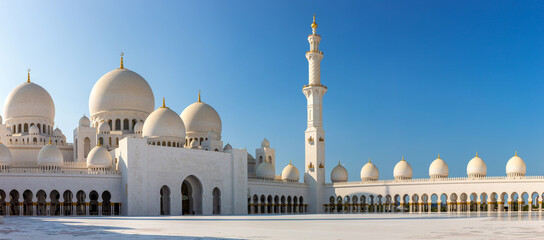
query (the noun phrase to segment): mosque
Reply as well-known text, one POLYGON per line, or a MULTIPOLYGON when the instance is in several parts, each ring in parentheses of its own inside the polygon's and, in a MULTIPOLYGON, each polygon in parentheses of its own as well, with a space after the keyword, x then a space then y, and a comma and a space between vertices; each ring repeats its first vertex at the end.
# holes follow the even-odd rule
POLYGON ((403 157, 394 168, 394 180, 380 180, 378 168, 370 160, 361 168, 361 181, 349 182, 347 170, 340 163, 330 171, 331 182, 325 182, 325 133, 322 118, 322 100, 328 88, 321 83, 320 64, 324 54, 318 47, 321 40, 314 17, 309 38, 310 49, 305 55, 309 64, 309 82, 301 88, 307 100, 307 128, 305 132, 305 167, 302 181, 298 169, 291 163, 283 168, 281 175, 276 175, 275 150, 266 138, 253 154, 242 148, 235 148, 223 142, 221 118, 217 110, 199 98, 179 114, 170 109, 163 99, 161 106, 155 110, 155 96, 149 84, 142 76, 124 67, 122 55, 120 67, 105 74, 96 82, 90 93, 89 104, 89 117, 82 116, 73 132, 73 143, 69 143, 61 130, 55 127, 55 105, 48 91, 32 81, 29 73, 26 81, 12 90, 5 100, 3 117, 0 121, 0 215, 147 215, 278 214, 313 213, 422 212, 542 211, 542 197, 544 193, 544 176, 525 176, 526 164, 516 153, 506 164, 506 176, 488 177, 486 163, 477 154, 467 164, 467 177, 450 178, 447 163, 439 156, 429 165, 429 179, 412 179, 412 167, 403 157))

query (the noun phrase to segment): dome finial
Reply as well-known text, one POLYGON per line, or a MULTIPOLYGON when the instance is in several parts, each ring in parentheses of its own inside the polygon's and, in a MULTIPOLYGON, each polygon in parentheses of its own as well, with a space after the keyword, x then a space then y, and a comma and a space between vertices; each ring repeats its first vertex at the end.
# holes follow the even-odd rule
POLYGON ((120 61, 120 68, 123 69, 124 67, 123 60, 124 52, 121 52, 120 55, 121 56, 120 61))
POLYGON ((162 107, 163 108, 167 107, 165 105, 165 99, 163 96, 162 107))
POLYGON ((289 165, 292 165, 292 163, 290 159, 289 165))
POLYGON ((478 157, 478 152, 476 152, 476 157, 478 157))
POLYGON ((371 163, 371 158, 369 156, 369 161, 367 162, 371 163))
POLYGON ((27 82, 30 83, 30 68, 28 68, 27 71, 27 82))
POLYGON ((438 159, 440 159, 440 152, 438 155, 438 159))
POLYGON ((313 21, 311 25, 311 28, 315 30, 317 27, 318 26, 315 19, 315 13, 313 16, 313 21))
POLYGON ((404 159, 404 155, 403 154, 401 161, 406 161, 404 159))
POLYGON ((517 151, 516 149, 515 154, 515 156, 518 156, 517 151))
POLYGON ((198 97, 198 102, 201 102, 201 90, 199 90, 198 97))

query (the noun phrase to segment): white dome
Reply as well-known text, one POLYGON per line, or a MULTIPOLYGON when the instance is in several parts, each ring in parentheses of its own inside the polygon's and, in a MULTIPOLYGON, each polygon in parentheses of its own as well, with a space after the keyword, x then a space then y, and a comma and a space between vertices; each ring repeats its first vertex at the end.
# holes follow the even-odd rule
POLYGON ((62 131, 57 127, 58 128, 55 128, 53 132, 53 136, 55 136, 62 137, 63 135, 62 131))
POLYGON ((99 133, 103 133, 105 132, 107 133, 111 131, 111 128, 107 122, 101 122, 98 127, 98 131, 99 133))
POLYGON ((155 105, 153 92, 150 86, 146 80, 138 74, 125 68, 118 68, 107 73, 100 78, 95 84, 91 92, 89 102, 89 108, 91 116, 106 111, 114 111, 118 110, 131 111, 136 111, 146 113, 151 113, 154 109, 155 105))
POLYGON ((333 183, 336 182, 347 182, 348 178, 348 173, 346 169, 341 165, 340 166, 340 161, 337 166, 332 169, 331 174, 331 180, 333 183))
POLYGON ((90 168, 108 168, 112 166, 112 162, 113 162, 111 154, 108 151, 106 147, 102 146, 96 146, 88 153, 87 160, 87 167, 90 168))
POLYGON ((146 119, 143 125, 142 134, 143 137, 153 138, 162 137, 171 137, 185 139, 185 127, 184 123, 180 117, 173 111, 167 107, 161 107, 151 113, 146 119))
POLYGON ((401 161, 398 162, 394 168, 394 178, 398 180, 407 179, 411 179, 413 174, 413 170, 410 164, 404 160, 404 156, 401 161))
POLYGON ((299 172, 297 168, 290 162, 282 171, 282 172, 281 176, 282 180, 295 181, 299 181, 299 172))
POLYGON ((487 167, 484 161, 476 154, 476 156, 470 160, 467 166, 467 173, 468 177, 485 177, 487 172, 487 167))
POLYGON ((379 172, 377 167, 369 160, 369 162, 364 165, 361 170, 361 180, 364 181, 374 181, 379 179, 379 172))
POLYGON ((506 172, 507 176, 525 176, 526 172, 526 165, 524 161, 518 156, 516 151, 516 155, 509 159, 506 166, 506 172))
POLYGON ((445 161, 440 158, 440 154, 437 159, 434 160, 431 164, 429 168, 429 174, 430 178, 447 178, 449 174, 449 168, 445 161))
POLYGON ((180 116, 182 118, 186 128, 187 135, 195 134, 201 134, 205 136, 208 132, 212 130, 216 132, 221 137, 222 125, 221 120, 216 110, 209 105, 205 103, 201 102, 195 102, 184 109, 180 116))
POLYGON ((265 138, 264 138, 261 143, 261 148, 269 148, 270 146, 270 145, 269 141, 265 138))
POLYGON ((63 156, 57 145, 47 144, 41 149, 38 155, 38 159, 37 161, 39 166, 59 166, 63 164, 63 156))
POLYGON ((193 139, 190 143, 190 147, 191 149, 195 149, 199 147, 199 141, 197 139, 193 139))
POLYGON ((224 146, 223 151, 227 151, 232 150, 232 146, 228 143, 224 146))
POLYGON ((263 161, 258 167, 256 171, 257 178, 258 177, 263 178, 274 179, 275 175, 275 170, 271 163, 267 161, 263 161))
POLYGON ((11 165, 12 159, 12 155, 10 150, 4 144, 0 143, 0 165, 4 166, 8 166, 11 165))
POLYGON ((37 134, 41 133, 40 132, 37 126, 33 125, 29 128, 29 134, 33 135, 37 134))
POLYGON ((134 128, 134 132, 137 133, 141 133, 143 129, 144 122, 143 121, 139 121, 135 124, 134 128))
POLYGON ((89 118, 84 115, 84 116, 81 117, 79 121, 79 126, 82 127, 88 127, 90 126, 90 122, 89 118))
POLYGON ((38 117, 45 118, 53 122, 55 115, 55 108, 53 100, 47 91, 37 84, 30 82, 25 82, 11 91, 6 99, 4 107, 4 116, 6 121, 10 121, 11 119, 25 117, 38 117))

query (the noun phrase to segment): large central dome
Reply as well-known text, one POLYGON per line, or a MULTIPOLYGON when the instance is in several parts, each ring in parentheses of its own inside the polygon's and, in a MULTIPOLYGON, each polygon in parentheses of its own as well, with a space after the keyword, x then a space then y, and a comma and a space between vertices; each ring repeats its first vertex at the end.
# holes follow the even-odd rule
POLYGON ((12 90, 5 101, 4 112, 5 122, 15 118, 26 117, 40 117, 48 119, 53 122, 55 114, 55 108, 53 100, 47 91, 43 87, 31 82, 25 82, 12 90))
POLYGON ((149 114, 155 109, 154 96, 151 88, 145 79, 138 74, 130 70, 123 68, 118 68, 107 73, 98 80, 91 91, 89 102, 89 108, 91 116, 102 112, 113 111, 134 111, 143 112, 149 114))

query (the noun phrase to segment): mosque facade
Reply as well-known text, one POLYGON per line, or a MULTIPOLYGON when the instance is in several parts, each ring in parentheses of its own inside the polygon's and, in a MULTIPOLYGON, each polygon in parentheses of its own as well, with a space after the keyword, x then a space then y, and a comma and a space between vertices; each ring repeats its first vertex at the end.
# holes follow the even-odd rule
POLYGON ((146 215, 272 214, 361 212, 542 211, 542 197, 544 193, 544 176, 525 176, 526 164, 516 153, 506 164, 506 176, 488 177, 486 163, 477 155, 467 164, 467 177, 450 178, 448 164, 439 156, 429 166, 429 179, 412 179, 412 167, 403 157, 394 168, 394 180, 380 180, 378 168, 370 160, 361 168, 361 181, 349 182, 347 170, 340 163, 330 171, 331 183, 325 181, 325 134, 323 122, 323 98, 328 88, 321 83, 320 64, 324 56, 318 47, 321 40, 314 17, 309 37, 310 49, 305 55, 309 65, 309 81, 301 90, 307 100, 307 126, 304 137, 305 147, 305 167, 301 181, 299 170, 291 163, 284 167, 280 175, 276 175, 275 150, 266 138, 252 155, 244 148, 235 148, 223 142, 221 117, 218 112, 199 98, 179 114, 170 109, 163 99, 162 106, 156 109, 154 93, 146 80, 135 72, 125 68, 122 56, 120 67, 105 74, 97 81, 91 91, 89 101, 89 117, 82 116, 73 132, 73 143, 69 143, 61 130, 55 127, 55 105, 48 91, 30 80, 30 72, 26 81, 11 91, 5 100, 3 117, 0 122, 0 215, 146 215))

